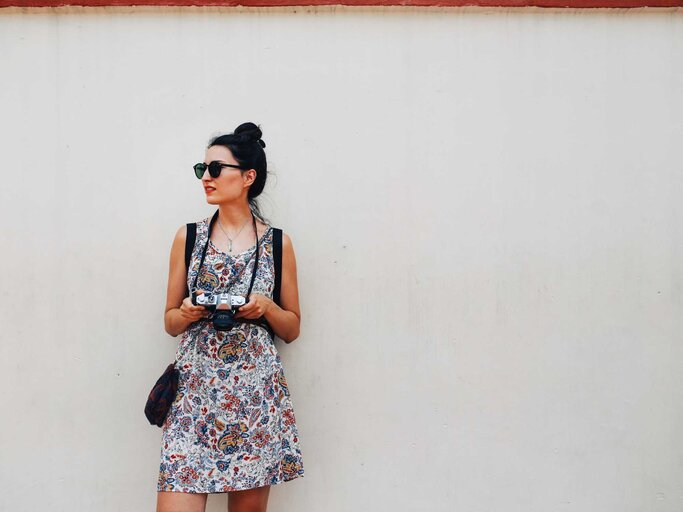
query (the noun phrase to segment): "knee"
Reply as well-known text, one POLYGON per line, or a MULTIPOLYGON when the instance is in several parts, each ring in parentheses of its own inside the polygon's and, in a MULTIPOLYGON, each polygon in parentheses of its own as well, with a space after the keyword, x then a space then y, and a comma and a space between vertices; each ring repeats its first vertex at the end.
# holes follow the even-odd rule
POLYGON ((228 509, 229 512, 266 512, 266 504, 260 499, 256 497, 249 497, 245 498, 241 498, 229 500, 229 504, 228 509))
POLYGON ((230 492, 228 500, 228 512, 267 512, 268 489, 261 488, 258 490, 238 491, 230 492))
POLYGON ((261 501, 253 500, 236 500, 229 503, 228 512, 266 512, 266 507, 261 501))
POLYGON ((157 503, 156 512, 205 512, 207 494, 203 493, 191 493, 169 492, 157 492, 157 503))

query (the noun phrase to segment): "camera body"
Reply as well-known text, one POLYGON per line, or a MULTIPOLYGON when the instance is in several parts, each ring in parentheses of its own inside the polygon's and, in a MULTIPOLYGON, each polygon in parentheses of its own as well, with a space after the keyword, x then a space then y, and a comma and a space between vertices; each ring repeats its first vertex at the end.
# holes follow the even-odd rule
POLYGON ((213 322, 214 326, 217 331, 230 331, 240 320, 235 320, 234 315, 242 305, 246 304, 247 300, 244 296, 238 295, 232 295, 226 292, 220 293, 205 292, 198 294, 195 290, 192 293, 192 303, 195 305, 201 305, 212 311, 212 315, 207 319, 213 322))

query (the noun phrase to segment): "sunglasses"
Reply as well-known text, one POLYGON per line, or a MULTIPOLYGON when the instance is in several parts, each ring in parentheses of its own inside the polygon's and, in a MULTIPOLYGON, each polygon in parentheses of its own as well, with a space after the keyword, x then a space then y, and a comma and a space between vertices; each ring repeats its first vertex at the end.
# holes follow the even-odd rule
POLYGON ((245 170, 240 166, 236 165, 223 163, 218 161, 213 161, 208 164, 202 163, 198 163, 193 166, 195 174, 198 179, 202 179, 205 172, 208 168, 209 173, 212 178, 218 178, 220 174, 223 167, 228 167, 245 170))

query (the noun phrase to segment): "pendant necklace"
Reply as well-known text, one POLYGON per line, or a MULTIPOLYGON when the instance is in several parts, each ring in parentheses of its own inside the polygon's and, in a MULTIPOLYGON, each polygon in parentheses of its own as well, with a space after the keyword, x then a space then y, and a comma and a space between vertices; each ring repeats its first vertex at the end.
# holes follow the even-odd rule
MULTIPOLYGON (((218 223, 220 228, 223 232, 228 240, 229 244, 228 245, 228 252, 232 252, 232 247, 233 241, 227 234, 223 228, 219 218, 218 223)), ((247 219, 240 229, 234 236, 235 240, 240 233, 249 220, 249 218, 247 218, 247 219)))

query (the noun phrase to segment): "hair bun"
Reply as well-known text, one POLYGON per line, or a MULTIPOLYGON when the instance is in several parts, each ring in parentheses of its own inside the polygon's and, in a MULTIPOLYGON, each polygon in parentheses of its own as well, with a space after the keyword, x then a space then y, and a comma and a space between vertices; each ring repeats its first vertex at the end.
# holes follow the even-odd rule
POLYGON ((265 142, 261 139, 262 135, 261 129, 255 124, 251 122, 241 123, 234 131, 234 135, 239 136, 245 142, 256 142, 263 148, 267 147, 266 146, 265 142))

